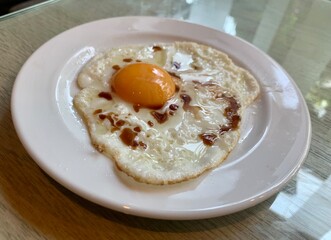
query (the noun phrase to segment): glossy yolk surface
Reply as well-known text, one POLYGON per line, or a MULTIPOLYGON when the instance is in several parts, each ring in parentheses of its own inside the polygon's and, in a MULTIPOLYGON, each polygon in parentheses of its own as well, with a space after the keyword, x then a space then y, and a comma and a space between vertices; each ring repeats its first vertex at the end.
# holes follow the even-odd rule
POLYGON ((134 63, 126 66, 121 69, 112 77, 111 82, 112 89, 124 100, 131 103, 139 105, 143 107, 154 108, 159 108, 163 106, 166 102, 166 101, 172 97, 175 91, 175 84, 172 78, 165 70, 160 67, 156 65, 144 63, 134 63))

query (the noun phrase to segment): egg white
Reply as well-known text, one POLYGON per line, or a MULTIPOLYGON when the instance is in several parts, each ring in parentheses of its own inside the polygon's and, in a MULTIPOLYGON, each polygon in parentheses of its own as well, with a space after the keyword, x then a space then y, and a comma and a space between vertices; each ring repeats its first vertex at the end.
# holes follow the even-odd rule
POLYGON ((155 44, 163 51, 155 51, 154 45, 134 46, 129 46, 111 49, 107 52, 99 54, 83 67, 77 79, 78 85, 82 90, 74 97, 74 105, 88 126, 92 144, 101 152, 113 160, 119 169, 140 182, 155 184, 167 184, 180 182, 197 177, 209 169, 214 168, 220 164, 235 146, 239 138, 239 128, 224 132, 219 134, 220 125, 226 125, 229 121, 224 115, 225 108, 230 105, 226 98, 218 97, 223 95, 234 97, 241 106, 237 114, 242 115, 244 110, 259 94, 259 85, 252 75, 245 70, 237 66, 223 53, 210 47, 190 42, 177 42, 172 44, 155 44), (158 123, 151 113, 151 109, 141 108, 137 113, 131 104, 124 101, 111 91, 109 80, 115 71, 112 66, 117 65, 121 67, 136 61, 157 64, 180 78, 175 80, 179 86, 179 90, 158 112, 169 111, 170 104, 176 104, 178 108, 173 115, 168 115, 168 120, 163 123, 158 123), (138 126, 141 131, 137 132, 136 140, 144 144, 137 147, 128 146, 121 140, 120 135, 125 127, 133 129, 138 126), (111 114, 124 121, 124 125, 116 128, 106 119, 100 119, 100 114, 107 115, 111 114), (212 145, 206 145, 199 136, 203 133, 217 133, 217 138, 212 145), (186 94, 191 97, 190 110, 186 110, 180 94, 186 94), (108 100, 97 95, 101 92, 109 92, 113 100, 108 100), (130 58, 132 62, 122 61, 130 58))

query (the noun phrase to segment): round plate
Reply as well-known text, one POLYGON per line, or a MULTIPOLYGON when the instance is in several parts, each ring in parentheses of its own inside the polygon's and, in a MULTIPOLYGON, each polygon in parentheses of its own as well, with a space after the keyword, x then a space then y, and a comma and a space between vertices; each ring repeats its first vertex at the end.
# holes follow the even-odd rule
POLYGON ((43 170, 60 183, 77 194, 91 201, 114 210, 134 215, 164 219, 198 219, 219 216, 235 212, 252 206, 266 199, 277 192, 296 172, 304 160, 309 148, 311 132, 309 113, 303 98, 295 83, 279 65, 264 53, 245 41, 218 31, 198 25, 181 21, 151 17, 123 17, 96 21, 79 26, 62 33, 41 46, 27 61, 17 77, 12 94, 12 114, 15 127, 22 143, 32 157, 43 170), (236 63, 249 70, 259 81, 262 92, 260 97, 246 112, 242 121, 240 141, 222 165, 196 179, 182 183, 166 186, 155 186, 138 183, 117 170, 112 161, 95 150, 92 146, 86 129, 81 119, 73 107, 72 98, 78 91, 75 77, 83 65, 97 53, 119 45, 180 41, 182 40, 193 41, 211 46, 227 53, 236 63))

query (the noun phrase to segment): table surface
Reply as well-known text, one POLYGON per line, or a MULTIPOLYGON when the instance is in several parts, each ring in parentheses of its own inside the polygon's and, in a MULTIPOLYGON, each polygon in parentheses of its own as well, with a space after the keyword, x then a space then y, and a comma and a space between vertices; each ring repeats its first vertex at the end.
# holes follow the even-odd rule
POLYGON ((250 0, 188 0, 184 1, 120 0, 100 0, 96 1, 80 0, 68 0, 66 1, 52 1, 0 18, 0 142, 0 239, 178 239, 331 239, 331 90, 331 1, 323 0, 250 0), (281 191, 267 200, 253 207, 230 215, 204 220, 178 221, 157 220, 132 216, 110 210, 90 202, 74 194, 46 175, 31 158, 18 139, 12 122, 10 104, 11 92, 16 77, 23 64, 35 50, 51 38, 60 33, 77 25, 99 19, 132 15, 158 16, 181 19, 211 27, 245 39, 275 59, 293 78, 303 94, 309 109, 312 123, 312 137, 310 150, 302 167, 281 191))

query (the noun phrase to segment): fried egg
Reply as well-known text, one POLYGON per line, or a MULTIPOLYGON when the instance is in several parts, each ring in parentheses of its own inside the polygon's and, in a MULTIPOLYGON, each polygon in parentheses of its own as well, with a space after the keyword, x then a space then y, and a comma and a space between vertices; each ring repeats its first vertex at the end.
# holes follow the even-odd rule
POLYGON ((235 65, 227 55, 211 47, 191 42, 176 42, 170 44, 164 43, 118 47, 97 55, 84 66, 77 77, 77 82, 81 90, 74 98, 74 105, 86 123, 92 143, 97 150, 113 160, 118 169, 140 182, 159 185, 176 183, 195 178, 210 169, 216 168, 227 156, 238 142, 240 131, 240 124, 244 110, 248 106, 258 97, 260 90, 257 80, 247 71, 235 65))

